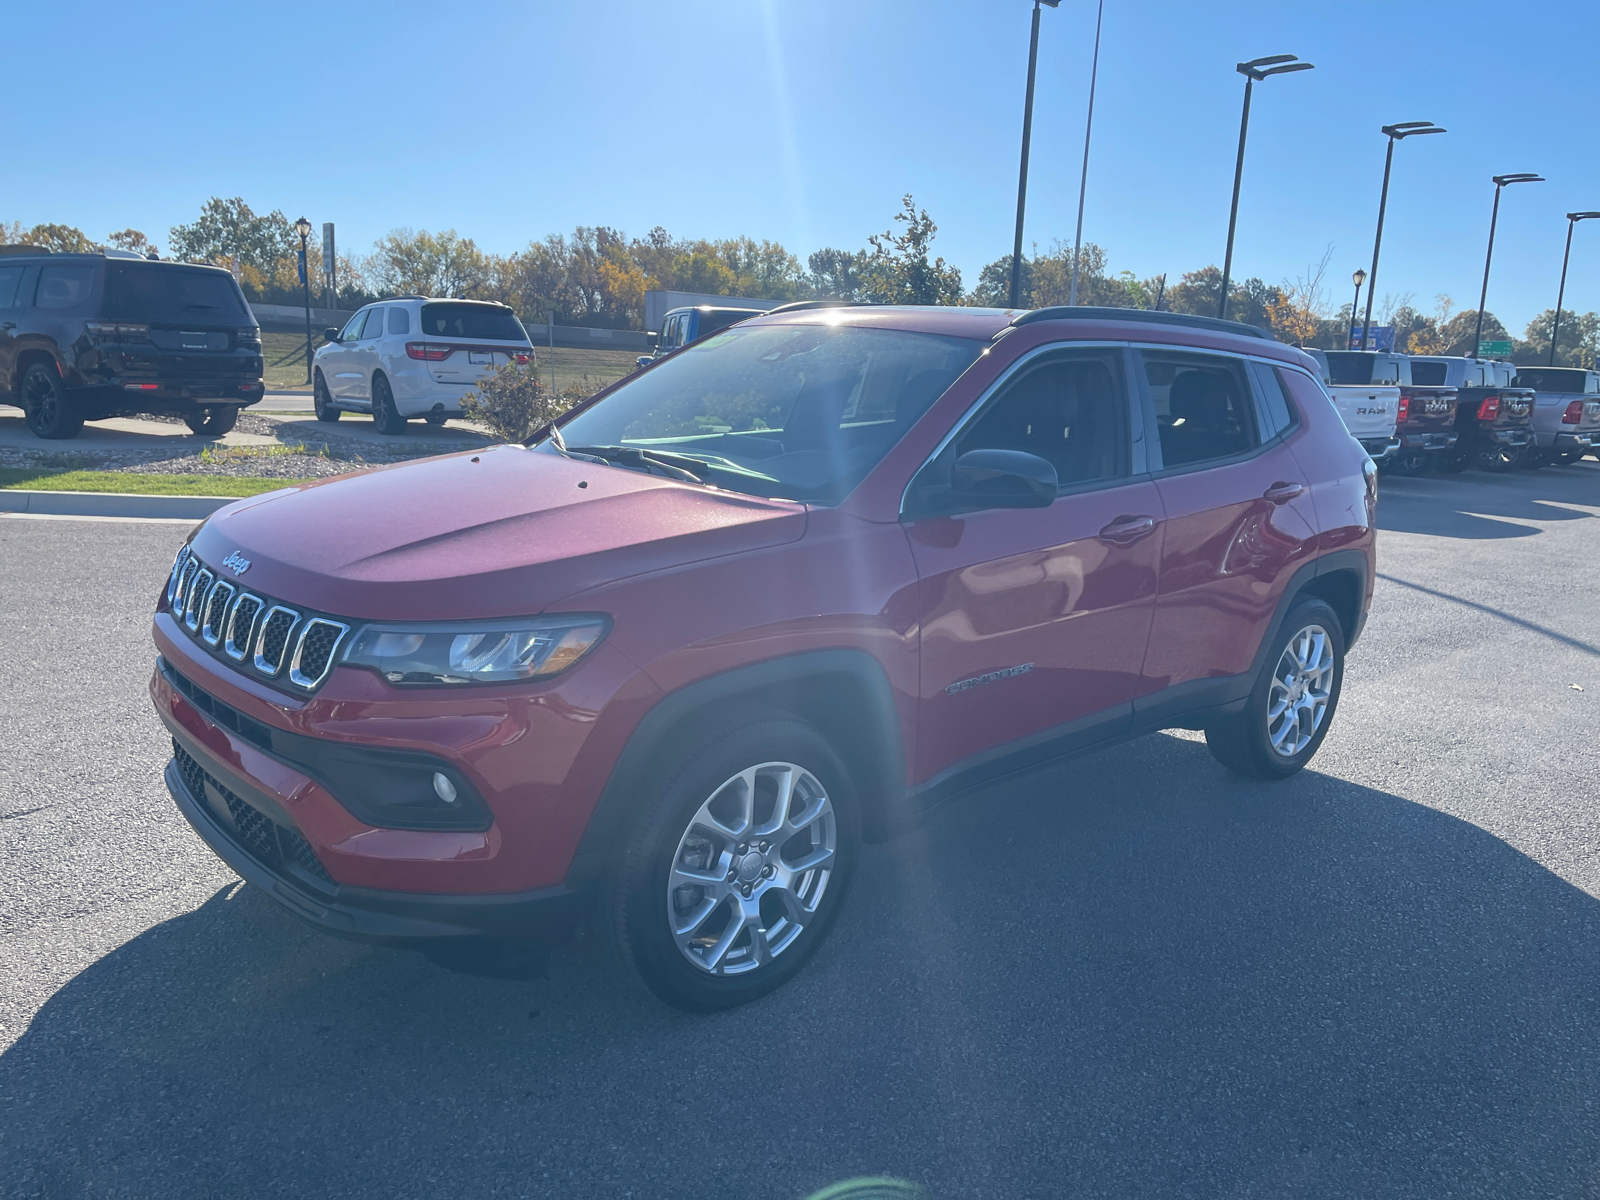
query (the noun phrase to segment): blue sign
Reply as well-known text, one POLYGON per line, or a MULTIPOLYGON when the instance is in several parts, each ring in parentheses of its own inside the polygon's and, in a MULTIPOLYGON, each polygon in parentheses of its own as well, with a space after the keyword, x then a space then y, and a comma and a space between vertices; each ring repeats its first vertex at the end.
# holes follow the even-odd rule
MULTIPOLYGON (((1389 352, 1394 350, 1394 328, 1390 326, 1374 326, 1367 331, 1366 349, 1389 352)), ((1351 330, 1349 348, 1353 350, 1362 350, 1362 328, 1358 326, 1351 330)))
POLYGON ((298 268, 299 281, 304 285, 307 280, 307 272, 306 251, 303 249, 297 252, 298 268))

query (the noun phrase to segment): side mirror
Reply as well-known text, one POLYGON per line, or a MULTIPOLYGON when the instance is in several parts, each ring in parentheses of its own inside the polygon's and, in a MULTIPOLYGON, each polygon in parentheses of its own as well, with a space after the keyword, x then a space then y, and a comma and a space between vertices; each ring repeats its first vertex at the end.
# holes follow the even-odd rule
POLYGON ((339 329, 330 327, 323 330, 323 337, 325 342, 334 343, 339 341, 339 329))
POLYGON ((958 457, 952 467, 950 497, 961 504, 979 507, 1038 508, 1048 507, 1058 497, 1059 479, 1055 467, 1045 459, 1022 451, 995 449, 979 449, 966 452, 958 457))

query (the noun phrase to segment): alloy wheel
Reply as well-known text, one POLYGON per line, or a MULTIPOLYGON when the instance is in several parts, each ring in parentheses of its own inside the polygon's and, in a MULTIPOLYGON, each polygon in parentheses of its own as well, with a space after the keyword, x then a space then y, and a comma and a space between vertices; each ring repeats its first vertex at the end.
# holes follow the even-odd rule
POLYGON ((732 976, 758 970, 795 945, 815 916, 836 866, 838 830, 832 802, 817 777, 796 763, 768 762, 747 768, 725 781, 701 804, 679 840, 667 879, 667 916, 673 941, 690 964, 709 975, 732 976))
POLYGON ((1312 624, 1302 628, 1290 639, 1277 664, 1268 696, 1268 742, 1280 757, 1292 758, 1301 752, 1315 737, 1325 717, 1334 681, 1334 658, 1332 640, 1322 625, 1312 624))
POLYGON ((60 402, 58 391, 42 372, 32 372, 25 381, 23 398, 25 410, 37 426, 48 427, 55 422, 60 402))

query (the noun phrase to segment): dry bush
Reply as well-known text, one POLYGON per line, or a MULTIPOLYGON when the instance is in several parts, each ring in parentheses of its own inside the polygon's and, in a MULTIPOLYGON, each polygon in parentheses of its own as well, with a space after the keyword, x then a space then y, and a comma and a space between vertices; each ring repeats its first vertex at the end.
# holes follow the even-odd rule
POLYGON ((585 374, 579 382, 562 386, 553 392, 541 384, 539 367, 535 363, 524 366, 512 362, 495 368, 481 381, 476 389, 462 397, 462 408, 468 418, 486 426, 494 437, 504 442, 523 442, 536 430, 598 390, 585 374))

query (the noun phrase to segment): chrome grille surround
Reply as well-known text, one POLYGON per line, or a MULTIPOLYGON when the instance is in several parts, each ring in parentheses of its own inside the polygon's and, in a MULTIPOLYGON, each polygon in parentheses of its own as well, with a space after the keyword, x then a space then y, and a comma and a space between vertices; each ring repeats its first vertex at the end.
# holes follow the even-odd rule
POLYGON ((289 651, 290 638, 300 620, 300 612, 282 605, 273 605, 260 619, 256 636, 252 664, 258 672, 269 677, 276 676, 283 666, 289 651), (266 653, 270 648, 273 652, 271 656, 266 653))
POLYGON ((191 553, 179 571, 178 581, 174 596, 170 604, 175 619, 181 619, 182 613, 189 588, 199 568, 199 560, 191 553))
POLYGON ((183 625, 192 633, 197 631, 202 614, 203 606, 215 581, 214 573, 208 568, 201 567, 190 583, 183 611, 183 625))
POLYGON ((204 614, 199 631, 201 639, 209 646, 215 647, 220 643, 232 601, 238 590, 234 584, 220 580, 214 584, 204 606, 204 614))
POLYGON ((240 593, 233 601, 229 609, 222 646, 225 654, 236 662, 244 662, 249 653, 256 622, 263 609, 263 600, 251 593, 240 593), (243 627, 239 627, 243 615, 243 627))
POLYGON ((296 641, 288 672, 288 680, 295 685, 309 690, 318 687, 332 669, 339 648, 350 627, 346 624, 325 618, 315 617, 303 622, 296 641))
POLYGON ((170 574, 166 592, 166 601, 170 608, 173 604, 183 570, 191 557, 190 547, 186 544, 180 548, 175 558, 170 574))

